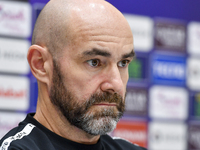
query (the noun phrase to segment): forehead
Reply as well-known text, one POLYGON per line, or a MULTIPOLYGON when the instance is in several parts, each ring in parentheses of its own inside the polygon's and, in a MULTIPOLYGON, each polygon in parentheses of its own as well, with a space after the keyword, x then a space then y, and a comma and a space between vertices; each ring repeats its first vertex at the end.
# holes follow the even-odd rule
POLYGON ((110 52, 110 53, 115 52, 121 52, 125 50, 129 50, 129 51, 133 49, 133 39, 131 30, 127 22, 120 12, 113 12, 114 10, 105 9, 105 7, 100 5, 101 6, 94 6, 92 5, 93 8, 96 7, 94 12, 94 9, 83 9, 77 8, 75 7, 71 12, 71 16, 68 21, 69 21, 68 27, 69 31, 67 37, 70 33, 69 45, 70 49, 69 48, 70 53, 79 53, 79 54, 85 51, 96 48, 98 49, 102 49, 110 52))

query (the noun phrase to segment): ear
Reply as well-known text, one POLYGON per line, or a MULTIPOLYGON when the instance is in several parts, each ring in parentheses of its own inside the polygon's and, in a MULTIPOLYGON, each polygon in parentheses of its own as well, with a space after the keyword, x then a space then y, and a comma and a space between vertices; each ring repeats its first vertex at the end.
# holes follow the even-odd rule
POLYGON ((29 49, 28 51, 27 58, 32 74, 36 77, 36 79, 43 83, 46 83, 48 86, 51 80, 52 72, 53 68, 52 63, 52 57, 50 53, 49 52, 46 47, 42 47, 38 45, 32 45, 29 49))

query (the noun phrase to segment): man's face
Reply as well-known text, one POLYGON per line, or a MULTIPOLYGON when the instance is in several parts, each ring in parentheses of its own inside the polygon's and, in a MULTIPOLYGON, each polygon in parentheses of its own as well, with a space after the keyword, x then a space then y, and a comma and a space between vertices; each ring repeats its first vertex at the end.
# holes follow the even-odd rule
POLYGON ((51 101, 61 112, 70 123, 70 124, 75 126, 79 128, 92 135, 100 135, 105 134, 112 131, 116 126, 117 123, 122 116, 125 108, 125 104, 123 99, 120 95, 116 93, 112 94, 107 92, 101 93, 95 93, 88 98, 90 99, 84 100, 77 100, 76 95, 77 94, 70 91, 71 87, 65 87, 63 83, 63 77, 60 71, 59 65, 58 65, 55 60, 53 63, 54 67, 53 72, 53 77, 52 86, 50 92, 50 97, 51 101), (108 103, 116 105, 116 108, 110 107, 106 107, 100 110, 96 111, 92 111, 91 108, 97 104, 101 104, 102 103, 108 103))
POLYGON ((50 98, 54 105, 55 104, 70 123, 82 129, 88 133, 93 135, 104 134, 111 131, 115 128, 117 122, 123 113, 124 109, 126 86, 128 79, 128 64, 132 59, 134 54, 133 49, 133 37, 130 29, 124 21, 114 15, 110 17, 101 19, 101 16, 109 16, 106 14, 93 13, 95 15, 89 13, 80 15, 73 14, 70 16, 76 16, 69 22, 72 22, 70 27, 71 32, 67 35, 71 37, 70 41, 65 42, 68 44, 64 47, 62 54, 57 56, 53 71, 52 83, 50 86, 50 98), (84 16, 91 16, 89 18, 84 16))

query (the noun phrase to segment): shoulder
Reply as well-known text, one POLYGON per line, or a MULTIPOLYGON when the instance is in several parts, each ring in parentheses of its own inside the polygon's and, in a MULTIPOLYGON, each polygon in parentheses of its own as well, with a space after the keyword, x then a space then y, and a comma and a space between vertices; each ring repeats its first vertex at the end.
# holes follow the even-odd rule
POLYGON ((5 150, 13 148, 11 149, 18 149, 16 148, 18 147, 14 148, 15 146, 13 145, 23 145, 25 137, 28 137, 31 133, 35 126, 34 125, 29 123, 30 124, 21 125, 13 129, 4 136, 0 141, 0 150, 5 150))
POLYGON ((103 137, 102 135, 102 140, 108 144, 113 146, 117 146, 121 148, 122 149, 137 150, 148 150, 145 148, 141 147, 126 140, 118 137, 111 137, 108 135, 104 135, 103 137))
POLYGON ((50 144, 48 137, 38 128, 33 124, 31 123, 27 123, 23 122, 19 124, 19 126, 13 129, 6 134, 0 141, 0 150, 38 150, 46 148, 50 150, 54 147, 50 144))

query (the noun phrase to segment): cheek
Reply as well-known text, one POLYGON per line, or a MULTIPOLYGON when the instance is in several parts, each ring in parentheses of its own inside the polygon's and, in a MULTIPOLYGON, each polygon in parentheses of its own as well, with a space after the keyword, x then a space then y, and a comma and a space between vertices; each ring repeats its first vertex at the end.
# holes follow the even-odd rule
POLYGON ((126 88, 126 86, 129 78, 129 74, 127 74, 124 80, 124 84, 126 88))
POLYGON ((129 74, 127 73, 125 73, 122 77, 122 79, 124 87, 124 94, 126 91, 127 83, 129 78, 129 74))
POLYGON ((67 88, 68 89, 75 94, 76 94, 76 97, 80 100, 85 100, 89 98, 93 93, 95 93, 98 88, 98 80, 94 77, 92 77, 88 75, 83 73, 80 73, 72 74, 71 73, 65 76, 66 81, 65 79, 65 84, 67 88))
POLYGON ((121 70, 120 73, 123 84, 126 85, 128 81, 129 77, 128 69, 123 69, 125 70, 121 70))

